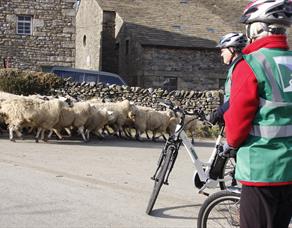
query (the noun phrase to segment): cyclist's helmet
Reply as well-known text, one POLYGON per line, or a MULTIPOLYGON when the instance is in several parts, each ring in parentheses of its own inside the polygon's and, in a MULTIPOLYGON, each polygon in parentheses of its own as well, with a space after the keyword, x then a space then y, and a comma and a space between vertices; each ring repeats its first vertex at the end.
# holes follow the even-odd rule
POLYGON ((292 0, 255 0, 248 4, 241 17, 240 20, 241 23, 248 24, 255 22, 262 22, 268 24, 276 24, 288 26, 292 23, 292 0))
POLYGON ((242 33, 239 33, 234 32, 227 34, 222 37, 219 42, 217 46, 215 47, 222 49, 222 48, 226 48, 233 47, 239 50, 243 49, 246 45, 247 44, 247 40, 246 36, 242 33))

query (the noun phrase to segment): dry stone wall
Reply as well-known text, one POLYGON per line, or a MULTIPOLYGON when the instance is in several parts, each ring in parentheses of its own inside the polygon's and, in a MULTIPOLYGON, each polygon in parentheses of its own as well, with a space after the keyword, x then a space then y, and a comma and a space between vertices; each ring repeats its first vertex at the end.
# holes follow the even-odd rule
POLYGON ((91 83, 82 83, 66 81, 64 88, 58 89, 53 89, 52 92, 53 95, 57 95, 64 96, 69 95, 79 100, 86 100, 94 97, 99 98, 105 101, 112 102, 127 99, 133 102, 138 105, 152 107, 158 110, 162 110, 162 106, 159 103, 159 99, 165 99, 170 100, 176 104, 181 106, 187 110, 192 110, 195 108, 202 108, 205 112, 207 114, 214 110, 222 103, 223 97, 223 90, 207 90, 203 91, 187 90, 179 90, 169 91, 159 88, 146 88, 125 86, 99 84, 91 83))

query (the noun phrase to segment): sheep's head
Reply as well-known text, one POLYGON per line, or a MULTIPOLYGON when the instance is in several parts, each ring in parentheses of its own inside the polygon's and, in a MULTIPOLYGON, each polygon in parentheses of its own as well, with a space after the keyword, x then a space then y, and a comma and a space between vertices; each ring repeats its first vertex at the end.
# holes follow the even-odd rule
POLYGON ((111 121, 115 119, 115 116, 113 111, 107 111, 109 110, 106 111, 107 115, 108 121, 111 121))
POLYGON ((128 111, 128 116, 130 120, 135 121, 136 117, 136 113, 134 111, 130 111, 129 113, 128 111))

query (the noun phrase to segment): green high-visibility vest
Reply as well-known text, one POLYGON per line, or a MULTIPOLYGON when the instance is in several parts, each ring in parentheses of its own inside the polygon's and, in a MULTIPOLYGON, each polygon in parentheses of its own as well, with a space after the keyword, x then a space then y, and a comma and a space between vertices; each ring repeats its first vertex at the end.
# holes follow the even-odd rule
POLYGON ((228 70, 227 75, 227 76, 224 87, 224 102, 228 101, 230 97, 231 82, 231 78, 234 68, 238 62, 242 59, 242 55, 240 53, 239 55, 231 64, 228 70))
POLYGON ((231 78, 232 74, 235 64, 233 64, 228 70, 227 76, 224 87, 224 102, 228 101, 230 97, 231 80, 231 78))
POLYGON ((237 155, 236 178, 240 180, 251 182, 266 182, 271 183, 292 181, 292 51, 285 51, 278 49, 266 49, 264 48, 243 57, 255 74, 258 82, 258 91, 260 100, 260 104, 254 120, 252 129, 247 139, 238 151, 237 155))

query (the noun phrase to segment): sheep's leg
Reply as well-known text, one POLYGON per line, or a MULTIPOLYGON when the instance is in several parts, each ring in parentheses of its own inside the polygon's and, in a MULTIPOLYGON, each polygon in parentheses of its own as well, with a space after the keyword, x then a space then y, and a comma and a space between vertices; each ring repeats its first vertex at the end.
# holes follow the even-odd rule
POLYGON ((156 136, 155 138, 156 134, 156 131, 154 130, 153 132, 152 141, 156 142, 154 141, 156 141, 156 136))
POLYGON ((191 134, 191 139, 192 137, 191 143, 194 145, 195 144, 194 139, 194 135, 192 131, 191 134))
POLYGON ((49 141, 48 140, 48 139, 45 134, 46 129, 42 129, 41 134, 41 139, 45 142, 49 141))
POLYGON ((29 127, 28 132, 30 135, 34 129, 34 127, 29 127))
POLYGON ((99 140, 102 140, 106 138, 101 134, 100 130, 96 129, 94 132, 95 136, 96 135, 99 140))
POLYGON ((114 131, 110 134, 118 137, 119 137, 119 126, 116 124, 114 124, 110 126, 112 129, 114 131))
POLYGON ((156 134, 156 131, 155 134, 153 136, 153 141, 157 141, 161 136, 164 137, 166 137, 162 134, 164 133, 159 133, 161 134, 156 137, 155 138, 156 134))
POLYGON ((147 129, 145 132, 148 140, 150 140, 150 138, 148 134, 148 133, 147 129))
POLYGON ((68 128, 64 128, 67 133, 70 138, 71 136, 71 130, 68 128))
POLYGON ((108 134, 108 135, 112 135, 115 133, 113 132, 111 133, 109 129, 109 128, 108 124, 107 126, 105 126, 103 130, 103 135, 105 132, 106 130, 108 134))
POLYGON ((9 137, 10 141, 16 142, 15 141, 13 134, 13 126, 9 126, 9 137))
POLYGON ((135 139, 139 141, 141 141, 140 134, 142 133, 140 131, 136 129, 135 139))
POLYGON ((123 131, 126 137, 128 138, 132 138, 132 136, 130 132, 131 131, 125 128, 123 128, 123 131))
POLYGON ((42 130, 42 128, 38 128, 37 131, 35 138, 35 142, 38 143, 39 141, 39 136, 42 130))
POLYGON ((90 140, 90 130, 86 129, 85 131, 85 135, 88 141, 90 140))
POLYGON ((167 138, 166 137, 163 133, 161 134, 164 140, 167 141, 167 138))
POLYGON ((81 134, 84 141, 85 142, 87 142, 87 140, 84 133, 84 126, 82 126, 78 128, 78 132, 81 134))
MULTIPOLYGON (((63 141, 63 137, 57 129, 53 129, 53 133, 54 131, 55 133, 61 141, 62 139, 63 141)), ((52 133, 52 130, 51 131, 52 133)))
POLYGON ((52 128, 49 132, 48 137, 50 139, 53 133, 53 132, 52 128))
POLYGON ((118 132, 118 136, 121 138, 123 138, 122 134, 123 130, 121 129, 119 129, 118 132))
POLYGON ((132 139, 133 138, 132 131, 133 128, 128 128, 127 132, 129 137, 132 139))
POLYGON ((16 128, 15 131, 18 137, 23 140, 23 136, 21 132, 20 133, 19 129, 16 128))

